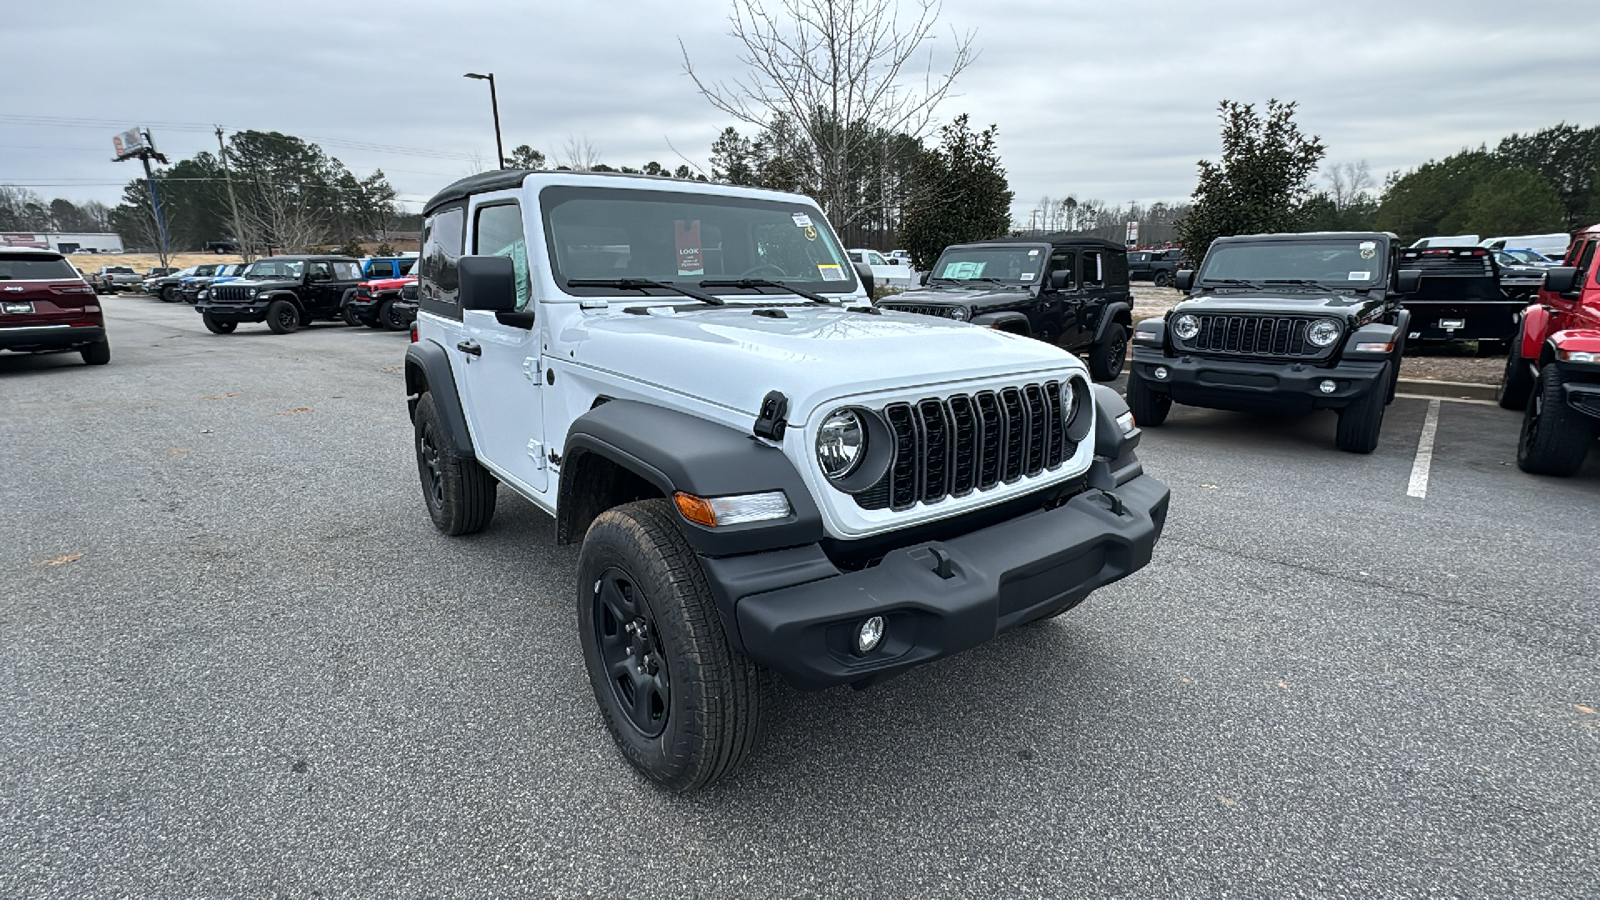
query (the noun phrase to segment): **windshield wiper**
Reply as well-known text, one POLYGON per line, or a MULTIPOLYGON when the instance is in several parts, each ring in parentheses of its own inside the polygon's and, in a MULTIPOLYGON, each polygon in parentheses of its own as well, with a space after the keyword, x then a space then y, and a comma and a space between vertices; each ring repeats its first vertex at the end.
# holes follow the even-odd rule
POLYGON ((1304 285, 1319 287, 1325 287, 1320 281, 1307 279, 1267 279, 1262 283, 1267 284, 1281 284, 1304 285))
POLYGON ((747 289, 758 289, 764 287, 772 287, 805 298, 814 302, 831 305, 832 301, 822 295, 806 290, 797 288, 784 283, 768 279, 747 279, 709 280, 699 281, 699 286, 703 288, 724 287, 735 287, 747 289))
POLYGON ((1250 287, 1257 287, 1256 283, 1249 280, 1229 278, 1209 278, 1204 280, 1204 284, 1215 284, 1240 285, 1250 287))
POLYGON ((653 288, 675 292, 714 306, 726 305, 722 299, 695 289, 682 286, 672 282, 664 282, 646 279, 627 278, 617 279, 577 279, 566 282, 569 287, 580 287, 615 288, 625 290, 635 290, 643 292, 653 288))

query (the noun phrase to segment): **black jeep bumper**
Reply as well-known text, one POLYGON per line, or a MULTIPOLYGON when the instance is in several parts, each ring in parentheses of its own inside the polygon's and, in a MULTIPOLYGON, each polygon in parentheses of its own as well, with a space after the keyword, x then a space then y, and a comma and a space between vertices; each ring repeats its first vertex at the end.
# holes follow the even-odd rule
POLYGON ((1071 606, 1093 591, 1146 565, 1165 522, 1169 500, 1168 487, 1152 477, 1141 474, 1107 492, 1091 487, 1055 509, 1041 510, 947 540, 928 542, 888 552, 875 567, 847 573, 835 568, 816 545, 742 557, 702 558, 702 565, 718 597, 733 602, 738 636, 747 654, 800 689, 811 690, 844 684, 867 685, 921 664, 980 645, 1000 633, 1071 606), (856 652, 855 638, 862 621, 880 615, 887 623, 881 644, 866 654, 856 652))
POLYGON ((209 313, 216 322, 244 322, 259 323, 265 321, 267 302, 233 303, 216 303, 209 301, 198 301, 195 309, 202 313, 209 313))
POLYGON ((1152 391, 1168 394, 1174 401, 1185 405, 1246 412, 1296 412, 1342 408, 1377 388, 1387 389, 1388 360, 1341 360, 1329 368, 1304 363, 1247 359, 1202 357, 1197 355, 1167 356, 1159 349, 1134 345, 1132 353, 1132 370, 1152 391), (1324 381, 1333 381, 1334 390, 1326 393, 1320 388, 1324 381), (1165 377, 1158 377, 1157 369, 1165 369, 1165 377))
POLYGON ((100 326, 45 325, 20 327, 0 328, 0 349, 20 351, 40 351, 74 349, 102 342, 105 338, 105 329, 100 326))

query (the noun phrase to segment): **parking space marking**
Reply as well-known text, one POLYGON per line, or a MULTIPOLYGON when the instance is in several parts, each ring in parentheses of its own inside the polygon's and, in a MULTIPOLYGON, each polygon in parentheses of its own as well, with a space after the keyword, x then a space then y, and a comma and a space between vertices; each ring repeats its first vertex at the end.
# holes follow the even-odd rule
POLYGON ((1409 497, 1426 498, 1435 438, 1441 402, 1436 398, 1430 400, 1422 430, 1407 492, 1409 497))

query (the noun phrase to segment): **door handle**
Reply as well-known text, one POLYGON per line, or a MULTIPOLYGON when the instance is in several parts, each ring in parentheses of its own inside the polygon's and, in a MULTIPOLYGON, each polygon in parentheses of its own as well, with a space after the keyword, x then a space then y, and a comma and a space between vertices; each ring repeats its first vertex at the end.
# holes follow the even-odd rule
POLYGON ((474 356, 481 356, 482 352, 481 346, 475 341, 468 340, 460 342, 456 345, 458 350, 466 354, 474 356))

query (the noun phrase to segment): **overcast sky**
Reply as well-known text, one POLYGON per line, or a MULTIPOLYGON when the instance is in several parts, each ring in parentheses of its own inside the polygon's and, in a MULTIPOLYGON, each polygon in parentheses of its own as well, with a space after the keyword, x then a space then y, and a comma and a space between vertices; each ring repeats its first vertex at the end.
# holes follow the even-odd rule
MULTIPOLYGON (((570 139, 587 139, 610 165, 679 164, 671 146, 702 167, 716 133, 732 122, 709 106, 682 71, 679 39, 705 74, 726 77, 741 73, 726 21, 730 0, 614 0, 608 3, 459 0, 318 3, 284 0, 274 3, 81 0, 68 5, 22 0, 7 4, 0 67, 0 183, 20 183, 45 196, 114 203, 138 163, 111 164, 111 134, 139 124, 151 128, 158 147, 174 160, 217 145, 209 126, 282 131, 316 141, 360 176, 382 167, 411 210, 449 181, 491 164, 495 155, 487 85, 461 77, 467 71, 496 73, 506 148, 527 142, 553 156, 570 139)), ((1078 2, 1074 0, 945 0, 944 25, 975 32, 981 55, 961 78, 940 119, 968 111, 975 125, 996 124, 1020 219, 1046 194, 1117 203, 1184 200, 1193 189, 1196 160, 1219 155, 1216 103, 1224 98, 1264 105, 1270 97, 1299 102, 1301 128, 1323 138, 1328 164, 1366 160, 1381 184, 1382 173, 1559 122, 1600 124, 1600 4, 1597 0, 1307 1, 1188 0, 1175 3, 1078 2)), ((950 45, 947 26, 933 48, 950 45)))

